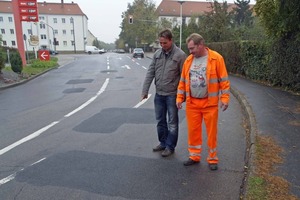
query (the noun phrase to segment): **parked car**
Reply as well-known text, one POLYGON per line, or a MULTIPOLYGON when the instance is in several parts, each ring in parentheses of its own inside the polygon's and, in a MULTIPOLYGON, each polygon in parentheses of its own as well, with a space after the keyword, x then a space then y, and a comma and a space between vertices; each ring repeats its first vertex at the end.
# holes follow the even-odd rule
POLYGON ((45 48, 41 48, 38 50, 45 50, 49 51, 49 54, 52 55, 56 55, 59 53, 56 51, 51 49, 45 48))
POLYGON ((133 57, 135 58, 139 57, 144 58, 144 52, 142 48, 135 48, 133 51, 133 57))
POLYGON ((103 49, 98 49, 97 47, 93 46, 86 46, 85 51, 86 53, 91 54, 101 54, 105 53, 105 50, 103 49))

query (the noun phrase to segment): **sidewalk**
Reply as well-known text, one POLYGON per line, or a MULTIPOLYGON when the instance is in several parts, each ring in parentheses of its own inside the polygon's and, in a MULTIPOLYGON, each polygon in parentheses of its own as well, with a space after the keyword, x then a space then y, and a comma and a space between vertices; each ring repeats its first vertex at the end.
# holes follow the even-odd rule
POLYGON ((251 81, 246 79, 234 76, 230 76, 231 87, 233 91, 239 92, 239 100, 246 110, 250 120, 251 126, 251 137, 254 138, 255 134, 266 136, 270 136, 283 148, 284 152, 283 158, 284 160, 282 164, 278 168, 275 175, 282 177, 288 181, 291 185, 290 189, 293 194, 299 198, 300 198, 300 173, 299 169, 300 163, 300 144, 299 146, 300 138, 300 97, 287 92, 257 83, 251 81), (240 101, 244 98, 244 102, 240 101))

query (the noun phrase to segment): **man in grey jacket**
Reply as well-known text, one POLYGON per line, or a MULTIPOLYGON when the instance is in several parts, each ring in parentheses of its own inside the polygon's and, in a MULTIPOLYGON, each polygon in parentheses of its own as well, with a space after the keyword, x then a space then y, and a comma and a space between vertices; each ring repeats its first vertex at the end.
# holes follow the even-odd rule
POLYGON ((154 97, 155 114, 157 122, 157 130, 159 145, 153 148, 154 152, 162 151, 161 156, 166 157, 174 153, 178 138, 178 110, 176 104, 177 87, 179 82, 183 64, 186 58, 186 54, 173 43, 173 37, 172 33, 168 28, 159 33, 159 41, 162 48, 158 50, 154 53, 153 59, 148 69, 143 86, 142 95, 142 99, 148 98, 148 92, 154 78, 154 81, 156 89, 155 99, 154 97))

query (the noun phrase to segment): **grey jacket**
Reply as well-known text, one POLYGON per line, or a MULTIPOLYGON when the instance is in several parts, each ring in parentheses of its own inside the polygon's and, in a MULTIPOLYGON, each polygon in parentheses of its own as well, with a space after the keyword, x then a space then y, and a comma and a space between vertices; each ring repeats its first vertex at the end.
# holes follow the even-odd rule
POLYGON ((162 49, 158 49, 154 54, 152 62, 149 67, 147 72, 142 91, 142 95, 147 95, 153 79, 155 79, 154 84, 155 82, 156 92, 157 94, 165 96, 170 95, 177 95, 177 88, 180 78, 182 67, 184 62, 186 58, 186 54, 179 48, 174 44, 173 44, 170 52, 166 57, 166 53, 162 49))

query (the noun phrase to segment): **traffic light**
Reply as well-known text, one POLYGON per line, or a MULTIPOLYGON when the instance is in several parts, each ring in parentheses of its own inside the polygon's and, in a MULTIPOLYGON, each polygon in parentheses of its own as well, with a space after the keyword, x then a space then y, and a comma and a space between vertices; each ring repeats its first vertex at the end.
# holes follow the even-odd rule
POLYGON ((133 24, 133 16, 131 15, 129 15, 129 24, 133 24))

